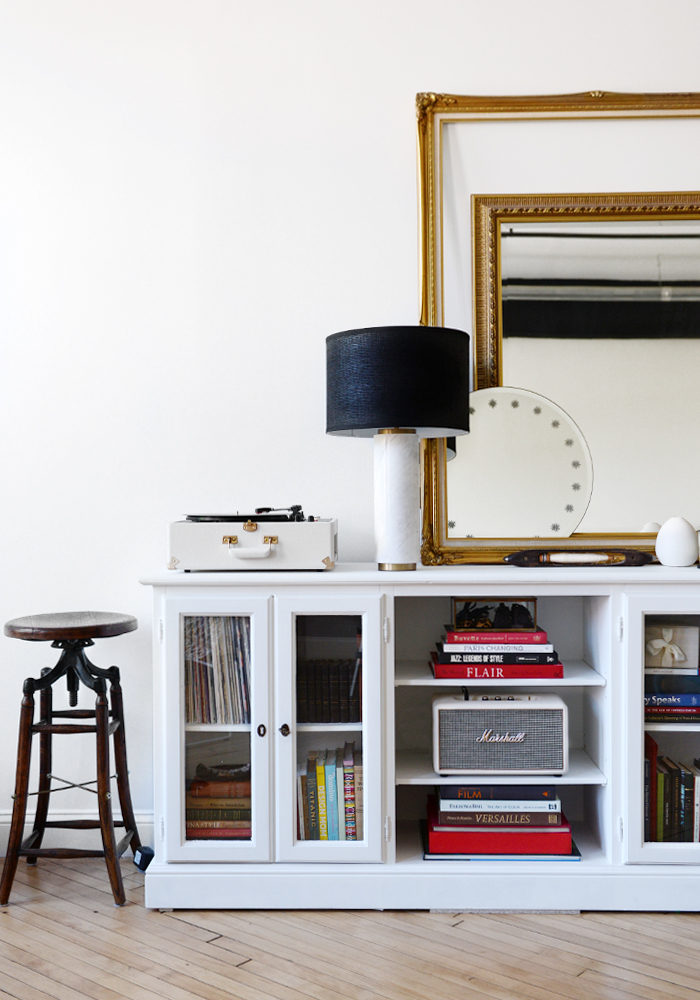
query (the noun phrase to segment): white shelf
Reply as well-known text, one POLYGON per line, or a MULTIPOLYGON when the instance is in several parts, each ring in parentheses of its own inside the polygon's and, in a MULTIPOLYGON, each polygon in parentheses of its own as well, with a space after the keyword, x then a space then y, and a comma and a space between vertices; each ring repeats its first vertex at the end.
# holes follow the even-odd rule
POLYGON ((436 679, 428 665, 422 661, 402 660, 397 663, 395 686, 421 686, 458 688, 463 686, 548 688, 561 687, 605 686, 606 679, 583 660, 567 661, 564 665, 564 678, 541 678, 505 679, 501 680, 464 678, 436 679))
POLYGON ((566 865, 576 872, 591 865, 600 866, 608 862, 599 843, 589 829, 574 823, 572 829, 574 841, 581 855, 581 860, 541 861, 529 858, 503 861, 490 859, 482 861, 474 859, 467 861, 459 860, 435 861, 425 862, 423 857, 424 847, 419 824, 414 821, 402 821, 397 828, 397 842, 396 865, 414 866, 424 871, 426 863, 430 865, 430 870, 448 868, 454 871, 467 866, 469 871, 482 866, 492 869, 499 869, 501 865, 507 866, 507 870, 514 870, 522 867, 540 869, 542 865, 566 865))
POLYGON ((497 784, 515 784, 606 785, 606 779, 604 775, 584 750, 578 748, 570 751, 568 771, 563 776, 541 775, 512 775, 500 773, 488 774, 439 775, 433 770, 432 761, 428 752, 411 750, 397 752, 395 781, 397 785, 450 785, 468 783, 497 784))

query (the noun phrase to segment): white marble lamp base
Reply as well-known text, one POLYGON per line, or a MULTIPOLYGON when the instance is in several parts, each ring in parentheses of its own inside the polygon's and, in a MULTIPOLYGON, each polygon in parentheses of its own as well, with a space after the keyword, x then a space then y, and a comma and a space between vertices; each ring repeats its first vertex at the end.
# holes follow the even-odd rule
POLYGON ((374 436, 374 504, 376 557, 379 570, 415 570, 419 558, 420 518, 420 496, 419 437, 415 432, 398 430, 380 432, 374 436))

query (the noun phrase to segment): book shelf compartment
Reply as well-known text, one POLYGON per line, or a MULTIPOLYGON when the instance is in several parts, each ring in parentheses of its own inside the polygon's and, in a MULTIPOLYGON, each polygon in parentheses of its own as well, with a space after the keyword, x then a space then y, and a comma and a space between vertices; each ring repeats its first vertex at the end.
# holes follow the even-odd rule
MULTIPOLYGON (((396 863, 427 864, 431 869, 435 866, 498 865, 497 861, 460 860, 424 861, 419 822, 424 819, 428 793, 442 786, 463 784, 500 785, 555 785, 560 792, 567 818, 571 820, 576 844, 584 858, 594 864, 606 858, 603 844, 608 778, 598 762, 605 760, 607 686, 610 669, 609 656, 593 636, 593 623, 610 622, 610 602, 596 598, 569 597, 537 599, 537 627, 546 631, 563 665, 562 678, 435 678, 428 658, 449 619, 449 604, 442 598, 430 598, 407 598, 396 601, 397 637, 394 689, 396 730, 395 791, 397 830, 396 863), (431 702, 435 696, 465 690, 555 693, 566 701, 569 721, 569 768, 563 775, 466 774, 442 776, 433 771, 431 702)), ((547 862, 524 859, 504 864, 538 865, 540 871, 547 862)), ((580 869, 580 862, 562 861, 567 869, 580 869)))

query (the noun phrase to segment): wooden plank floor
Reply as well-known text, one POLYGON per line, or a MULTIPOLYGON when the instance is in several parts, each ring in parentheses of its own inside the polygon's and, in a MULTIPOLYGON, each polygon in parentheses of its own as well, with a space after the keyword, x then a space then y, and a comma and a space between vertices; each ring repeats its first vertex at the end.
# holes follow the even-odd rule
POLYGON ((0 908, 0 997, 21 1000, 232 1000, 562 1000, 700 1000, 700 914, 596 913, 570 914, 468 914, 391 911, 198 911, 152 912, 143 908, 143 876, 129 860, 122 863, 129 904, 115 908, 101 861, 42 862, 34 870, 21 861, 9 907, 0 908))

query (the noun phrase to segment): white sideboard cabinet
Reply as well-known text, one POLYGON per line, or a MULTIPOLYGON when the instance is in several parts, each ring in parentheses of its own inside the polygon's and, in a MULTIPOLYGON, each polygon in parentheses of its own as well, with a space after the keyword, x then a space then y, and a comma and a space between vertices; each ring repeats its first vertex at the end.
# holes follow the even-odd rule
POLYGON ((146 906, 156 908, 338 908, 488 910, 700 910, 700 815, 687 773, 658 823, 657 781, 650 776, 649 754, 691 766, 700 755, 700 720, 671 714, 645 719, 644 627, 655 622, 700 627, 700 575, 697 568, 671 569, 659 566, 587 568, 428 567, 412 572, 380 572, 368 566, 342 565, 325 572, 161 573, 144 579, 154 596, 155 856, 146 874, 146 906), (537 778, 499 774, 445 777, 434 773, 432 759, 432 700, 463 689, 557 694, 566 701, 569 726, 569 769, 562 775, 537 778), (578 859, 424 860, 423 834, 427 800, 440 784, 555 784, 573 830, 578 859), (564 678, 511 681, 435 680, 429 657, 451 616, 454 598, 508 601, 536 598, 538 624, 547 631, 564 665, 564 678))

